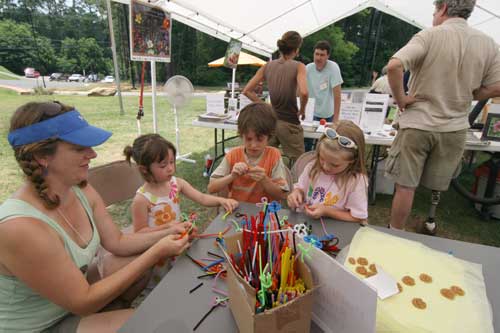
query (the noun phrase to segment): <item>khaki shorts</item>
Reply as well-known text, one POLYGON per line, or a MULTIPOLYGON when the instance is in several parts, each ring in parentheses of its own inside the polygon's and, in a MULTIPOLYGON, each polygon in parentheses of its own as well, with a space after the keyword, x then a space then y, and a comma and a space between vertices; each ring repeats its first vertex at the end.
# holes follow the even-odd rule
POLYGON ((426 131, 410 128, 400 129, 389 151, 389 155, 386 162, 386 175, 394 180, 398 185, 414 188, 418 187, 419 184, 429 189, 439 191, 446 191, 448 188, 453 175, 461 160, 465 145, 466 129, 453 132, 434 132, 426 131))
POLYGON ((295 161, 298 157, 304 153, 304 142, 303 129, 301 125, 297 125, 286 122, 278 119, 275 135, 273 135, 269 141, 269 145, 276 147, 280 147, 280 143, 283 151, 283 155, 287 157, 292 161, 295 161))

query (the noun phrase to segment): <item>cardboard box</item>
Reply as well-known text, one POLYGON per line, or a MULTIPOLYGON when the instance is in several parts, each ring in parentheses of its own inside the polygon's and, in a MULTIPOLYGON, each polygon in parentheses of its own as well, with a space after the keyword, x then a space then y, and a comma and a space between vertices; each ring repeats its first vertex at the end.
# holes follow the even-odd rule
POLYGON ((229 305, 238 327, 239 331, 243 333, 272 332, 309 332, 311 323, 314 285, 311 272, 307 266, 299 260, 297 260, 296 269, 298 269, 299 275, 304 281, 307 291, 302 295, 287 303, 259 314, 255 314, 256 293, 254 288, 235 272, 227 256, 238 253, 237 244, 237 239, 241 242, 242 234, 240 233, 225 238, 226 251, 223 250, 227 261, 227 282, 229 293, 229 305))

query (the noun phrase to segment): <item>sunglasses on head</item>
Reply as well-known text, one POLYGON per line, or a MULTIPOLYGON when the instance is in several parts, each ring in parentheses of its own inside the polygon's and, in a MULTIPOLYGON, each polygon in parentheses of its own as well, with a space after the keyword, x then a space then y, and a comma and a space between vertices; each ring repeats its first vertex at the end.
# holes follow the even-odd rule
POLYGON ((338 134, 334 129, 330 128, 326 128, 324 133, 326 137, 333 140, 337 139, 340 146, 351 149, 356 149, 358 148, 355 142, 351 139, 347 137, 339 135, 338 134))

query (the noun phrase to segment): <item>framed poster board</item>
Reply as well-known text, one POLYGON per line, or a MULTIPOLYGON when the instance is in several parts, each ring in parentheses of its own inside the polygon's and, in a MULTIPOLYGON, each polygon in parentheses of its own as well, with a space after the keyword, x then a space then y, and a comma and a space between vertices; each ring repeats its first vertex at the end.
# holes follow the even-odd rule
POLYGON ((163 11, 160 7, 156 6, 136 0, 131 0, 130 5, 130 45, 131 49, 130 53, 132 61, 145 61, 170 62, 171 56, 171 34, 172 22, 170 14, 163 11))
POLYGON ((488 113, 486 121, 484 126, 482 135, 481 140, 483 140, 500 141, 500 113, 493 112, 495 113, 489 112, 491 113, 488 113))

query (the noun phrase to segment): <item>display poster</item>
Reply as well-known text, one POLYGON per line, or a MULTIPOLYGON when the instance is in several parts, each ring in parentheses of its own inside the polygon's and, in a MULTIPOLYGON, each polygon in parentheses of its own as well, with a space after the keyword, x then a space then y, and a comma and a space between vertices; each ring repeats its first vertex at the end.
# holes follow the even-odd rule
POLYGON ((226 52, 224 60, 224 66, 233 69, 237 67, 238 61, 242 46, 242 42, 238 40, 232 38, 229 42, 226 52))
POLYGON ((131 60, 138 61, 170 62, 171 56, 171 34, 172 22, 170 14, 164 11, 160 7, 145 3, 135 0, 131 0, 130 7, 130 32, 131 60))

